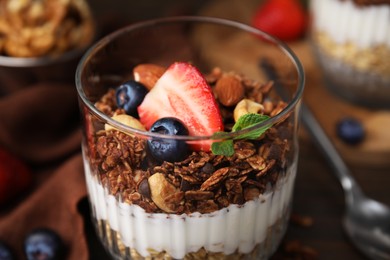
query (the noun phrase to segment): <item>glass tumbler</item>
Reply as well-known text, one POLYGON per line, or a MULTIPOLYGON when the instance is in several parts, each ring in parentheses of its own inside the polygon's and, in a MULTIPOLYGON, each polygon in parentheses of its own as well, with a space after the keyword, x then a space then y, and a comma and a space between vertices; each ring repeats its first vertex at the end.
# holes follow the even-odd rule
POLYGON ((17 90, 22 89, 39 82, 51 82, 74 83, 74 72, 82 55, 86 51, 87 47, 82 48, 69 51, 59 56, 55 57, 46 56, 44 57, 16 57, 0 56, 0 95, 4 94, 5 95, 17 90))
POLYGON ((390 24, 389 20, 390 2, 378 1, 349 1, 330 0, 326 1, 318 0, 310 0, 310 10, 312 19, 310 36, 312 48, 324 75, 325 86, 334 94, 353 104, 374 108, 390 108, 390 24))
POLYGON ((211 17, 172 17, 137 23, 116 31, 102 39, 89 49, 80 62, 76 74, 76 82, 83 122, 83 135, 82 148, 86 180, 93 222, 101 242, 114 259, 267 259, 275 252, 285 232, 290 213, 298 156, 298 122, 299 106, 304 86, 304 73, 300 62, 285 44, 262 32, 241 23, 211 17), (139 84, 147 90, 135 107, 136 111, 128 112, 122 105, 123 100, 138 99, 138 94, 123 96, 122 87, 139 84), (179 134, 168 131, 174 124, 179 134), (159 115, 150 123, 151 114, 159 115))

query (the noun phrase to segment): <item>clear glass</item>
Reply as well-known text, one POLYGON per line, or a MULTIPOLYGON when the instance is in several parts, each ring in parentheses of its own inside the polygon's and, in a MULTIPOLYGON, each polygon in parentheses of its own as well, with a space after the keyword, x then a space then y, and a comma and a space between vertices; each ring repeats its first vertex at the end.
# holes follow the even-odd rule
MULTIPOLYGON (((85 54, 78 67, 76 74, 76 81, 83 121, 84 136, 82 146, 86 180, 93 219, 98 235, 109 253, 116 259, 267 259, 274 253, 284 235, 288 222, 297 167, 298 149, 298 122, 299 106, 304 86, 304 76, 301 63, 286 45, 262 32, 240 23, 216 18, 200 17, 173 17, 157 20, 147 21, 124 28, 102 39, 85 54), (190 62, 212 81, 213 68, 219 67, 222 71, 238 73, 254 86, 256 81, 264 83, 274 80, 274 86, 265 97, 256 87, 251 93, 251 97, 261 103, 270 115, 269 119, 248 128, 218 137, 208 136, 176 136, 153 133, 133 128, 114 120, 97 105, 108 92, 133 76, 133 68, 139 64, 150 63, 166 67, 177 61, 190 62), (181 162, 155 162, 144 143, 155 139, 168 141, 179 140, 192 144, 234 140, 235 153, 231 156, 217 155, 208 150, 201 151, 195 150, 181 162), (262 136, 253 140, 237 138, 265 126, 270 127, 262 136)), ((230 114, 235 107, 220 108, 230 114)), ((210 82, 210 87, 215 91, 215 86, 210 82)))
POLYGON ((88 47, 68 51, 58 56, 51 57, 51 56, 25 58, 23 57, 18 57, 0 56, 0 84, 1 84, 0 94, 8 94, 10 92, 21 89, 39 82, 59 82, 63 83, 74 84, 74 76, 76 68, 80 59, 88 47))
POLYGON ((315 55, 324 74, 325 86, 333 93, 347 101, 359 105, 377 108, 390 108, 390 40, 388 36, 390 32, 390 24, 388 19, 390 10, 390 4, 379 4, 359 5, 354 1, 347 1, 331 0, 327 1, 317 0, 311 0, 310 7, 312 16, 311 33, 311 41, 315 55))

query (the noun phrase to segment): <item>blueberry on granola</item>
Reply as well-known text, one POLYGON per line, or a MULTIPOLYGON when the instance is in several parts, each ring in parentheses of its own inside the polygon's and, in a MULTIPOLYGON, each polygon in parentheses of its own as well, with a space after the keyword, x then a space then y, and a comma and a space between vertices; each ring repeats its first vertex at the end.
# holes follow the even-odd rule
POLYGON ((54 231, 50 229, 46 228, 39 228, 30 232, 26 237, 24 244, 25 253, 28 260, 48 260, 61 259, 63 251, 64 246, 62 240, 58 234, 54 231))
MULTIPOLYGON (((187 157, 189 152, 189 148, 187 144, 184 140, 177 140, 170 138, 153 138, 147 141, 149 151, 156 160, 162 161, 166 161, 171 162, 180 161, 187 157)), ((152 125, 150 131, 156 133, 167 135, 188 135, 188 130, 180 120, 172 117, 166 117, 158 120, 152 125)))
POLYGON ((144 98, 148 91, 144 85, 138 82, 133 80, 129 80, 121 85, 116 89, 116 98, 117 106, 124 109, 128 115, 135 116, 133 117, 138 117, 137 108, 142 102, 144 98))

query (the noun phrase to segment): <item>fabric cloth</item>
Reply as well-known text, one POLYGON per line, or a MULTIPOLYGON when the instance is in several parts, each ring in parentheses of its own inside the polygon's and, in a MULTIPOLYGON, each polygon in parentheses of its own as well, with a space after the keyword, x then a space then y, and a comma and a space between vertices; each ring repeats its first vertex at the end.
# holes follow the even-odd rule
POLYGON ((65 259, 89 259, 87 243, 85 236, 83 217, 77 207, 79 202, 87 196, 80 149, 81 133, 79 110, 75 85, 70 84, 48 83, 38 83, 0 97, 0 147, 22 160, 32 171, 33 181, 28 190, 5 205, 0 205, 0 240, 6 242, 14 253, 17 259, 23 259, 23 242, 27 233, 38 227, 49 227, 58 233, 65 243, 67 255, 65 259))

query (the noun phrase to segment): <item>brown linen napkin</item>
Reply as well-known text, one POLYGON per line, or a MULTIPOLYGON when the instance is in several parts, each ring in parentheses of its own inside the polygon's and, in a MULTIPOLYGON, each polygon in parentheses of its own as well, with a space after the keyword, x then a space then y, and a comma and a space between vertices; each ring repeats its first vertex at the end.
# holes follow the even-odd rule
POLYGON ((23 241, 26 234, 36 227, 47 227, 52 229, 60 235, 64 242, 67 248, 67 255, 65 259, 88 259, 88 254, 86 241, 84 235, 83 219, 77 210, 77 205, 79 200, 86 195, 82 164, 81 155, 76 155, 70 159, 53 172, 41 186, 40 186, 17 207, 6 215, 0 218, 0 239, 7 242, 12 248, 16 254, 18 259, 23 259, 23 241))
POLYGON ((74 151, 80 147, 80 130, 78 120, 79 116, 76 90, 74 86, 70 85, 55 83, 41 83, 34 85, 13 93, 0 99, 0 144, 17 154, 26 160, 35 163, 46 163, 65 156, 74 151))
POLYGON ((76 91, 74 86, 70 85, 54 83, 40 83, 9 94, 0 98, 0 147, 14 154, 26 163, 32 171, 34 181, 30 190, 20 198, 5 207, 0 205, 0 240, 7 242, 15 253, 17 259, 23 259, 23 241, 27 233, 36 227, 48 227, 53 229, 61 236, 67 248, 67 254, 65 259, 89 259, 87 244, 84 232, 83 216, 77 211, 77 205, 81 199, 86 197, 86 190, 80 150, 81 135, 76 91))

